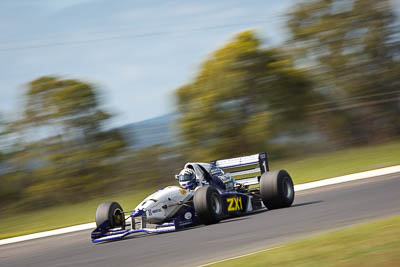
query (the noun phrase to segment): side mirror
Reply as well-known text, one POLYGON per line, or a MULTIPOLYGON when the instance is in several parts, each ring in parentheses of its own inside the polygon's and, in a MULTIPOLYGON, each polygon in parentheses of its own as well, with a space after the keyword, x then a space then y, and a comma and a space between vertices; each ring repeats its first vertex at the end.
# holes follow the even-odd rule
POLYGON ((177 175, 175 175, 175 179, 178 180, 179 178, 179 176, 177 175))

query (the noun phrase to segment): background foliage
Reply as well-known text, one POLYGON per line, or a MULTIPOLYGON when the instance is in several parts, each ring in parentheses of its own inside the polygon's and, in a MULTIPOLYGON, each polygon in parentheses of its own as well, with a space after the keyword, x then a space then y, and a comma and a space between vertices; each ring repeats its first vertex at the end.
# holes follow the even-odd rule
POLYGON ((274 159, 300 158, 306 154, 360 145, 367 145, 394 139, 400 135, 400 61, 399 25, 389 1, 358 0, 350 1, 328 0, 314 0, 301 2, 287 15, 288 41, 280 47, 267 47, 254 31, 250 30, 236 34, 230 41, 210 54, 201 65, 193 79, 176 90, 177 108, 179 114, 178 129, 180 133, 180 144, 174 146, 163 144, 137 149, 127 146, 120 129, 107 129, 107 122, 112 116, 103 109, 101 95, 93 85, 84 81, 52 76, 39 77, 27 84, 20 118, 8 121, 6 116, 0 117, 0 213, 8 213, 78 202, 123 191, 173 183, 173 176, 186 161, 205 161, 248 154, 267 150, 274 159))

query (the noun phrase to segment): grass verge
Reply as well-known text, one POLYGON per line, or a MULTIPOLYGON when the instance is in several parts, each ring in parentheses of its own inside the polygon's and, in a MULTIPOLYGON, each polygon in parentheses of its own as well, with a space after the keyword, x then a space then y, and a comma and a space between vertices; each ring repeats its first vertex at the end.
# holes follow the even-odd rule
POLYGON ((305 183, 328 178, 380 168, 396 165, 400 165, 400 141, 396 141, 378 145, 353 148, 301 158, 278 161, 270 160, 270 169, 286 169, 291 175, 295 184, 305 183))
POLYGON ((386 219, 355 226, 334 232, 313 237, 290 243, 281 247, 267 251, 258 253, 248 256, 226 261, 211 265, 217 267, 230 266, 334 266, 399 266, 400 262, 400 215, 386 219))
MULTIPOLYGON (((270 160, 270 169, 286 169, 291 175, 296 185, 299 184, 322 179, 368 170, 400 164, 400 141, 378 145, 358 148, 354 148, 333 152, 311 156, 304 158, 279 161, 270 160)), ((105 198, 101 198, 85 202, 72 205, 64 205, 37 211, 30 211, 10 217, 0 218, 0 239, 26 234, 65 227, 94 221, 95 212, 98 204, 105 201, 116 201, 120 203, 124 209, 134 208, 138 203, 150 193, 158 188, 154 188, 137 189, 105 198)), ((171 173, 171 185, 175 182, 171 173)))
POLYGON ((141 201, 151 193, 155 191, 158 188, 147 188, 142 190, 134 190, 107 197, 95 199, 85 202, 75 204, 65 205, 40 210, 32 211, 3 218, 0 219, 0 239, 44 231, 56 229, 64 227, 91 222, 95 221, 95 214, 98 204, 107 201, 117 201, 125 210, 132 209, 141 201))

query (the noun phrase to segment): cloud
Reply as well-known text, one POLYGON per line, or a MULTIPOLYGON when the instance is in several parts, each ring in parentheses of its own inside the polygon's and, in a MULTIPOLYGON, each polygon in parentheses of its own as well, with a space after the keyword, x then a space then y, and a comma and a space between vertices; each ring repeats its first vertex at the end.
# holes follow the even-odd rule
MULTIPOLYGON (((148 6, 144 7, 142 6, 138 6, 131 8, 127 10, 123 10, 113 16, 117 20, 124 22, 129 22, 135 20, 147 20, 150 18, 154 18, 160 21, 166 18, 175 18, 191 16, 197 16, 214 10, 215 5, 194 3, 188 4, 179 5, 179 6, 173 5, 166 5, 148 6)), ((164 22, 168 24, 168 20, 164 22)))
POLYGON ((80 5, 89 3, 95 1, 93 0, 56 0, 58 1, 50 0, 40 0, 35 2, 37 3, 37 4, 42 6, 43 8, 47 9, 51 12, 58 11, 58 10, 72 7, 76 7, 80 5))

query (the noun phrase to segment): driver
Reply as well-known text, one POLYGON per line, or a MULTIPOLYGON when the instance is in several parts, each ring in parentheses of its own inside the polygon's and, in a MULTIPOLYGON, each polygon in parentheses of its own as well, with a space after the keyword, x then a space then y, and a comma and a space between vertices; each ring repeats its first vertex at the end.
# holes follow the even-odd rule
POLYGON ((176 179, 178 180, 181 187, 187 189, 194 189, 197 185, 196 177, 195 172, 193 169, 189 168, 184 168, 177 176, 176 174, 176 179))

